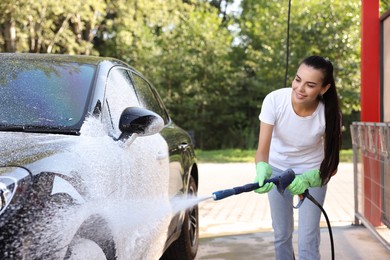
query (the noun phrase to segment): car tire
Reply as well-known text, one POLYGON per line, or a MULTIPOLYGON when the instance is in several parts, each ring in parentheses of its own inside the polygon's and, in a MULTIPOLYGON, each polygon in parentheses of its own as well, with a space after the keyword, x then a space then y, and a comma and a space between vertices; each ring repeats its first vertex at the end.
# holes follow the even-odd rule
MULTIPOLYGON (((171 244, 162 257, 161 260, 170 259, 191 260, 195 258, 196 256, 199 244, 199 228, 198 215, 199 217, 198 209, 198 205, 191 208, 186 210, 185 216, 182 227, 181 233, 178 239, 171 244)), ((197 185, 194 178, 192 176, 189 179, 188 196, 197 196, 197 185)))
POLYGON ((116 253, 115 244, 112 236, 107 224, 103 219, 96 216, 90 216, 78 230, 76 234, 73 238, 68 248, 64 259, 68 260, 91 259, 99 259, 116 260, 116 253))

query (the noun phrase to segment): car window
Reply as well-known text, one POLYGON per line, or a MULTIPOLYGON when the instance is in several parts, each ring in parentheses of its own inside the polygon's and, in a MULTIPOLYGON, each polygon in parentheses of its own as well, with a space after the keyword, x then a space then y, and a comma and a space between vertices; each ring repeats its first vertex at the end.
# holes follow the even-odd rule
POLYGON ((15 126, 47 128, 70 128, 75 129, 79 128, 84 120, 84 115, 87 108, 88 98, 95 72, 95 67, 90 65, 66 62, 56 62, 40 60, 13 60, 15 61, 1 63, 0 78, 0 95, 2 98, 0 105, 0 124, 6 126, 15 126))
POLYGON ((108 77, 106 89, 106 107, 105 111, 107 112, 113 132, 112 134, 116 137, 120 135, 119 124, 119 120, 122 113, 125 108, 130 107, 140 107, 140 105, 131 80, 128 71, 124 69, 120 68, 113 68, 110 72, 108 77))
POLYGON ((165 123, 168 123, 168 116, 166 111, 163 105, 161 100, 158 95, 152 88, 148 82, 138 75, 134 73, 132 73, 135 82, 135 86, 139 100, 142 106, 160 115, 163 119, 165 123))

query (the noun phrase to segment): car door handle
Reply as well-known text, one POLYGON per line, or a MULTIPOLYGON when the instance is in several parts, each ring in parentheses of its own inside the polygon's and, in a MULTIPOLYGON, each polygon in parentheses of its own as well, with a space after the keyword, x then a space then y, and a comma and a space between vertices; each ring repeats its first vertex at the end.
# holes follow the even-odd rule
POLYGON ((184 149, 188 148, 189 144, 185 143, 181 143, 183 144, 178 145, 178 148, 181 150, 186 150, 184 149))

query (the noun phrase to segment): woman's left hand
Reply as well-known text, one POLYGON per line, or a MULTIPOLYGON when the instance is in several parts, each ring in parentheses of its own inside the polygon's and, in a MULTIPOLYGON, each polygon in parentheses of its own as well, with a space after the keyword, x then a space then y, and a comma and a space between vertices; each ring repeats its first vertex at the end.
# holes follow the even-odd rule
POLYGON ((307 188, 312 187, 320 187, 322 184, 322 180, 320 176, 320 173, 318 169, 314 169, 316 170, 311 170, 307 171, 300 175, 296 175, 295 179, 293 181, 287 188, 293 196, 294 195, 299 195, 304 193, 307 188))

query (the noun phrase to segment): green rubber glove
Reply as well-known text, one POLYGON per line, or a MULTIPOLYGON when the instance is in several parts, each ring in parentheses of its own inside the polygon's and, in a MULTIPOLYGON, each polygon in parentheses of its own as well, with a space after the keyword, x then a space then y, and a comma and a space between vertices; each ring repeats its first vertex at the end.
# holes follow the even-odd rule
POLYGON ((266 183, 263 187, 264 181, 264 180, 269 179, 272 174, 272 170, 271 166, 267 163, 263 162, 260 162, 256 164, 256 176, 254 182, 258 182, 260 187, 261 188, 256 189, 255 192, 260 194, 269 192, 274 186, 274 184, 272 183, 266 183))
POLYGON ((313 170, 311 170, 307 171, 300 175, 297 175, 293 181, 288 187, 288 189, 292 195, 296 195, 303 194, 307 188, 312 187, 319 187, 322 185, 322 181, 320 175, 320 171, 317 169, 313 170))

